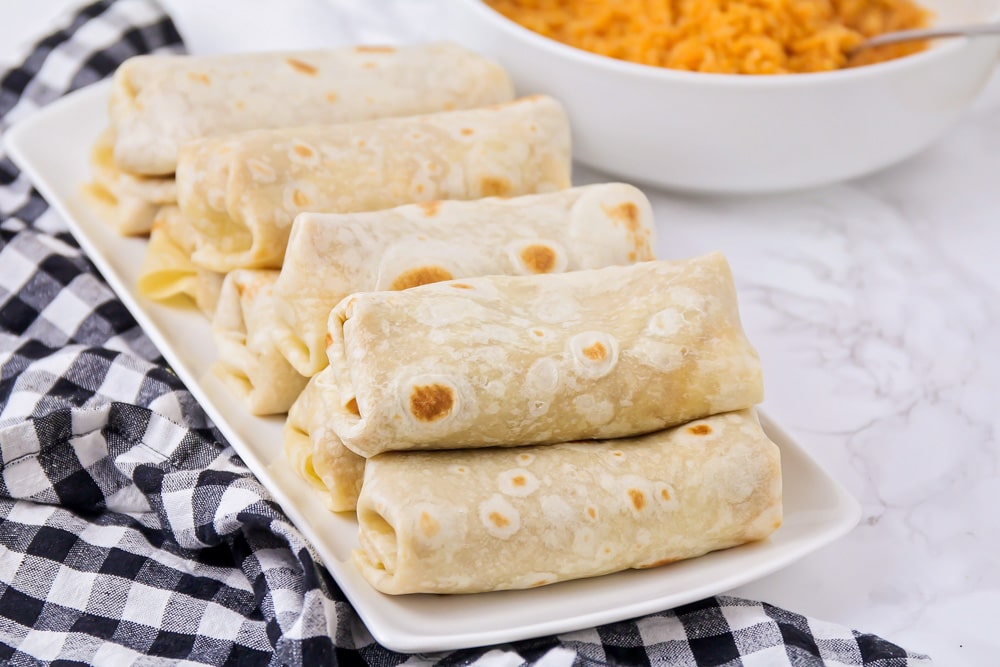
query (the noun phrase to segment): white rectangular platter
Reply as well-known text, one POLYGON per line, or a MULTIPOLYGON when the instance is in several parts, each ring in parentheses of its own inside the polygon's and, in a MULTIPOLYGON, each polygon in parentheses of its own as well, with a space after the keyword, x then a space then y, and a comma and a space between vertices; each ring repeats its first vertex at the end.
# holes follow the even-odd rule
POLYGON ((330 514, 283 460, 282 418, 254 418, 208 370, 215 357, 208 321, 194 308, 169 308, 140 297, 135 288, 145 240, 120 237, 87 209, 79 194, 79 185, 89 179, 88 154, 93 141, 106 123, 107 83, 100 83, 61 99, 18 124, 6 134, 5 148, 50 204, 65 218, 75 238, 227 439, 315 548, 377 642, 400 652, 422 652, 481 646, 579 629, 644 615, 720 593, 778 570, 849 531, 860 518, 860 506, 775 424, 762 415, 766 430, 782 451, 785 523, 769 540, 654 569, 626 572, 529 590, 453 596, 419 595, 392 597, 375 592, 356 572, 348 556, 357 543, 355 517, 330 514))

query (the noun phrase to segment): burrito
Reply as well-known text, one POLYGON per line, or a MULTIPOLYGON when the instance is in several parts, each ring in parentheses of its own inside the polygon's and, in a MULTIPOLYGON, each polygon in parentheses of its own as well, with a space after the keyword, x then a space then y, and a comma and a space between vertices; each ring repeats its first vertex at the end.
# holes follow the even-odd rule
POLYGON ((329 409, 327 403, 334 394, 330 392, 333 382, 327 369, 312 377, 289 411, 283 433, 286 457, 295 471, 317 491, 327 509, 335 512, 354 511, 361 487, 365 466, 365 459, 347 449, 329 426, 325 417, 329 409))
POLYGON ((384 453, 368 460, 358 505, 359 547, 351 557, 366 580, 382 593, 469 593, 526 588, 635 568, 648 568, 765 538, 780 526, 782 518, 780 452, 764 434, 752 410, 711 416, 679 427, 632 438, 512 448, 384 453))
POLYGON ((437 199, 475 199, 492 195, 511 196, 562 189, 570 186, 570 137, 567 119, 560 105, 552 98, 537 96, 494 107, 338 125, 319 125, 252 132, 190 142, 181 149, 177 177, 180 206, 199 234, 192 260, 201 267, 225 273, 236 268, 281 268, 293 218, 300 212, 344 213, 379 210, 407 203, 437 199))
POLYGON ((350 295, 330 312, 328 358, 338 385, 338 399, 328 418, 346 447, 367 458, 388 450, 462 448, 563 442, 581 439, 625 437, 650 432, 714 414, 752 407, 763 399, 760 361, 742 330, 731 272, 723 255, 716 253, 688 260, 647 262, 626 266, 537 276, 492 276, 442 282, 399 292, 369 292, 350 295))
POLYGON ((214 371, 246 404, 249 411, 255 415, 277 414, 286 412, 306 385, 307 379, 298 374, 277 351, 263 323, 273 319, 273 305, 272 288, 278 274, 274 271, 236 270, 227 275, 224 280, 212 326, 213 337, 217 347, 218 361, 213 366, 214 371))
POLYGON ((406 205, 390 210, 352 214, 300 214, 294 222, 282 269, 274 289, 277 316, 273 333, 278 348, 300 373, 309 377, 326 367, 325 342, 328 314, 339 301, 353 292, 403 289, 442 280, 497 274, 533 274, 563 272, 653 259, 653 223, 650 203, 638 189, 624 184, 604 184, 509 199, 490 198, 472 201, 448 201, 406 205))
POLYGON ((106 130, 99 137, 91 153, 91 168, 94 180, 83 187, 85 199, 103 220, 109 223, 122 235, 141 235, 148 234, 157 215, 162 208, 177 203, 176 185, 172 176, 159 177, 134 175, 123 171, 116 166, 113 160, 113 140, 110 130, 106 130))
POLYGON ((190 261, 190 254, 193 248, 190 227, 175 205, 162 208, 153 224, 141 266, 137 286, 139 293, 148 298, 162 302, 171 302, 176 298, 190 298, 209 318, 213 317, 225 275, 197 267, 190 261))
POLYGON ((404 116, 443 110, 471 108, 513 100, 513 88, 504 70, 491 61, 454 44, 442 43, 397 48, 362 46, 346 49, 202 56, 152 55, 133 57, 120 66, 114 76, 109 111, 114 134, 113 160, 123 170, 137 174, 168 175, 175 171, 179 147, 189 140, 254 129, 288 127, 316 123, 352 122, 387 116, 404 116))

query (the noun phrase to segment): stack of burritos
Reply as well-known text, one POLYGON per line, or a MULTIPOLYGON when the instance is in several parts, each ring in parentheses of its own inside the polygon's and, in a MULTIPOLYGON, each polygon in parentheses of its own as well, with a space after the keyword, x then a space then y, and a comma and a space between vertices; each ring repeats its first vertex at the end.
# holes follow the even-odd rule
POLYGON ((215 370, 254 415, 287 414, 283 446, 289 462, 334 512, 357 512, 360 540, 353 560, 367 581, 384 593, 464 593, 528 587, 666 563, 765 538, 781 524, 780 452, 762 431, 753 410, 763 393, 759 358, 742 331, 730 268, 719 253, 681 261, 656 261, 653 213, 643 192, 623 182, 571 187, 570 127, 560 103, 544 94, 516 99, 506 72, 487 58, 449 44, 209 57, 143 56, 125 63, 116 75, 108 130, 96 143, 91 198, 100 213, 123 234, 149 234, 139 291, 171 308, 187 299, 211 318, 218 357, 215 370))

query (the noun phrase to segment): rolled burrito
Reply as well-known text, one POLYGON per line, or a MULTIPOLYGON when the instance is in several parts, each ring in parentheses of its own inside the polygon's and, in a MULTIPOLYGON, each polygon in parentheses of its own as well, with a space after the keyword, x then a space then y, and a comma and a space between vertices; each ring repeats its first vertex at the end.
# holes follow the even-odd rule
POLYGON ((274 289, 278 318, 273 332, 279 349, 300 373, 309 377, 326 366, 325 341, 329 312, 342 298, 359 291, 396 290, 448 279, 497 274, 531 274, 563 272, 653 259, 653 223, 650 203, 638 189, 624 184, 601 184, 543 194, 504 199, 492 198, 470 201, 430 202, 381 211, 352 214, 299 214, 294 223, 281 272, 274 289))
POLYGON ((109 129, 100 135, 91 152, 91 168, 94 180, 83 187, 86 201, 95 209, 98 215, 123 235, 141 235, 148 234, 159 211, 165 206, 176 205, 177 198, 176 185, 173 177, 140 176, 121 171, 113 161, 113 138, 109 129))
POLYGON ((526 588, 635 568, 648 568, 765 538, 780 526, 782 516, 780 452, 763 432, 752 410, 713 416, 678 427, 632 438, 513 448, 385 453, 368 460, 358 505, 359 547, 352 559, 370 585, 385 593, 467 593, 526 588))
POLYGON ((380 117, 411 115, 451 109, 471 108, 513 100, 513 88, 502 67, 455 44, 441 43, 397 48, 362 46, 347 49, 200 56, 152 55, 130 58, 115 72, 109 113, 115 134, 114 159, 121 169, 139 174, 165 175, 175 172, 179 147, 188 140, 254 129, 288 127, 316 123, 352 122, 380 117))
POLYGON ((760 361, 742 330, 731 272, 723 255, 716 253, 690 260, 649 262, 626 266, 539 276, 493 276, 437 283, 399 292, 369 292, 348 296, 330 314, 328 355, 340 396, 330 415, 331 425, 346 446, 366 458, 388 450, 463 448, 562 442, 580 439, 625 437, 657 430, 709 415, 751 407, 763 399, 760 361))
POLYGON ((253 415, 286 413, 307 383, 307 379, 296 373, 273 345, 268 326, 273 319, 273 305, 272 288, 277 276, 277 271, 238 270, 226 275, 211 328, 218 353, 218 361, 212 369, 245 403, 253 415))
POLYGON ((326 416, 329 409, 328 402, 335 395, 333 381, 327 368, 310 379, 308 384, 290 408, 283 432, 286 457, 295 471, 317 491, 327 509, 335 512, 354 511, 362 483, 366 460, 347 449, 329 426, 326 416))
POLYGON ((140 294, 156 301, 174 304, 177 298, 190 298, 210 320, 214 314, 225 275, 197 267, 190 261, 190 254, 193 249, 190 228, 176 206, 165 206, 158 213, 151 230, 148 244, 141 264, 137 287, 140 294))
POLYGON ((180 208, 198 232, 197 248, 191 259, 203 268, 223 272, 238 268, 281 268, 293 217, 300 212, 357 212, 384 209, 402 204, 435 199, 475 199, 492 195, 517 195, 561 189, 570 186, 570 136, 566 117, 560 105, 551 98, 538 96, 495 107, 338 125, 322 125, 252 132, 192 142, 182 148, 177 174, 180 208))

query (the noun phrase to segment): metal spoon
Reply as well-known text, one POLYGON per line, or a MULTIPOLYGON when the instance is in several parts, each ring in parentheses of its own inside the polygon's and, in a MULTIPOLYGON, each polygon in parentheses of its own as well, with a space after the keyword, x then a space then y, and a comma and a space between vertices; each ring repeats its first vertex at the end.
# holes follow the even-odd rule
POLYGON ((911 41, 947 37, 968 37, 990 35, 1000 35, 1000 22, 992 23, 961 26, 908 30, 887 33, 870 38, 851 49, 851 56, 865 49, 885 45, 911 41))

